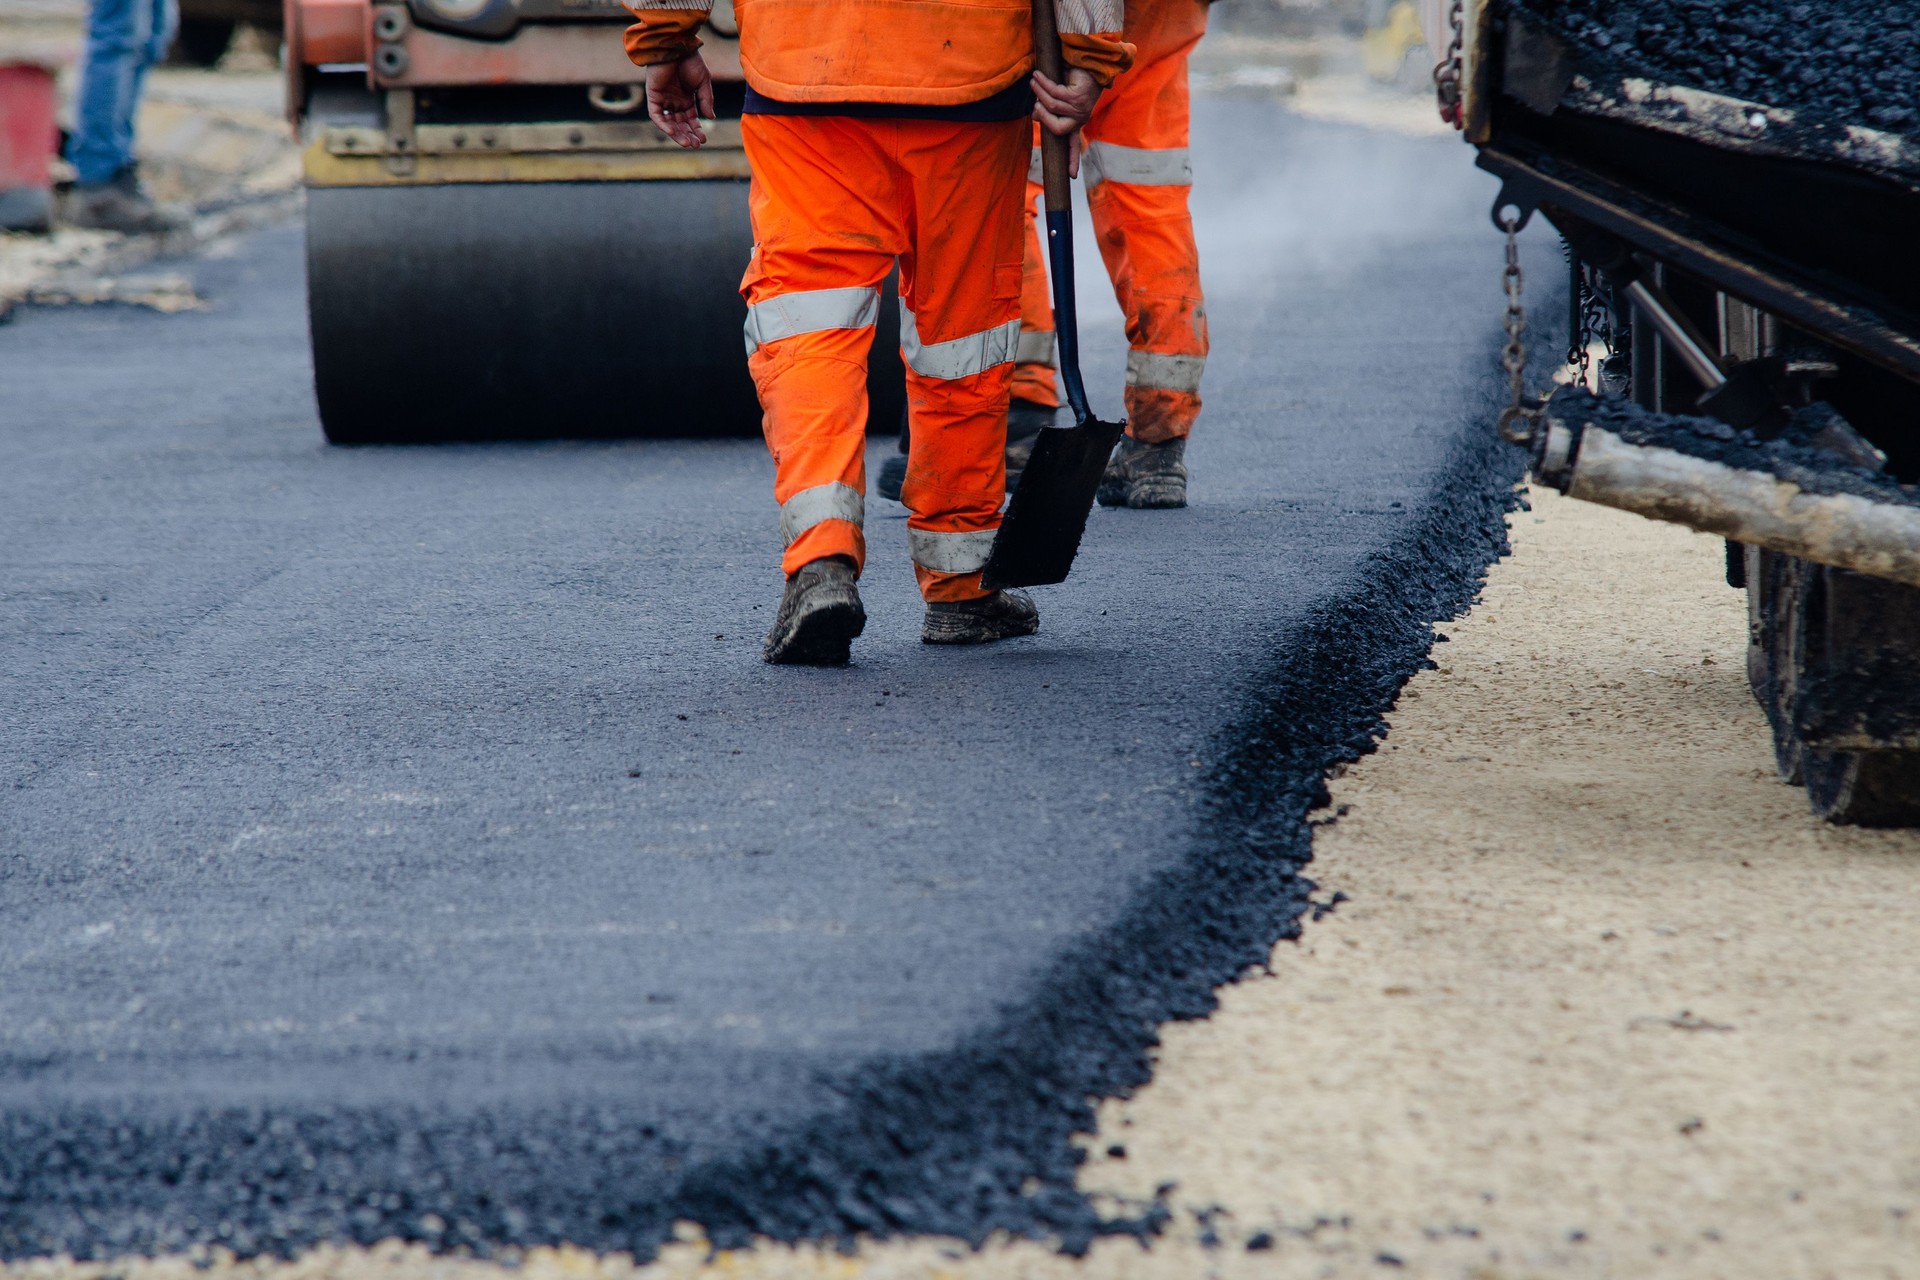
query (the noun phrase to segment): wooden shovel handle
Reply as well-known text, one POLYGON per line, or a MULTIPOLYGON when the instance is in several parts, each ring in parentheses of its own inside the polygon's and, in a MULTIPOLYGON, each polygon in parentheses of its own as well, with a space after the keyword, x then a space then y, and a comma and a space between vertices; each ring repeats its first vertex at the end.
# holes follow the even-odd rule
MULTIPOLYGON (((1043 127, 1040 132, 1045 209, 1054 214, 1070 210, 1069 140, 1055 135, 1043 127)), ((1059 83, 1065 83, 1064 59, 1057 23, 1055 0, 1032 0, 1035 58, 1037 69, 1049 79, 1059 83)))

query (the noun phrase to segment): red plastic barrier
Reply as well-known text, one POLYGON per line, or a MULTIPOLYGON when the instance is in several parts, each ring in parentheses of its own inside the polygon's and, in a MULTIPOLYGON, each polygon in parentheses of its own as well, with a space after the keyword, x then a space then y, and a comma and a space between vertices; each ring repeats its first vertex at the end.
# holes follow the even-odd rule
POLYGON ((0 230, 46 230, 51 212, 51 163, 57 144, 54 74, 48 69, 34 64, 0 64, 0 230))

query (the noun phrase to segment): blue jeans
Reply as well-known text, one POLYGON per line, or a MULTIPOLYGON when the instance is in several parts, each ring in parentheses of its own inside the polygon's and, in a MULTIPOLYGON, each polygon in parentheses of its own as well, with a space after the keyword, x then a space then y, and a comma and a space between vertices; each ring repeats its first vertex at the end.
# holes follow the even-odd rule
POLYGON ((74 109, 74 125, 66 150, 66 158, 74 167, 80 185, 105 184, 133 162, 134 119, 148 68, 164 57, 178 26, 177 0, 93 0, 89 15, 81 85, 74 109))

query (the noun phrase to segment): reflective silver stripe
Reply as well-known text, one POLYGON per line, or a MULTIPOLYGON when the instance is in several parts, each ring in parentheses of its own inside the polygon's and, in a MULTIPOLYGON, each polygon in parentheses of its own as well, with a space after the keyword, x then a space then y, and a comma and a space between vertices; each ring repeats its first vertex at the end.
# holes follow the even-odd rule
POLYGON ((747 355, 752 355, 761 345, 806 333, 835 329, 857 329, 875 325, 879 305, 879 290, 872 287, 849 287, 786 293, 767 298, 749 307, 744 329, 747 355))
POLYGON ((952 533, 935 532, 910 527, 908 531, 911 557, 916 564, 935 572, 966 573, 978 571, 987 563, 996 535, 994 530, 952 533))
POLYGON ((1041 149, 1037 144, 1031 150, 1028 174, 1028 182, 1040 185, 1044 180, 1042 153, 1041 149))
POLYGON ((843 483, 834 482, 799 491, 781 505, 781 532, 784 545, 789 546, 805 531, 827 520, 843 520, 862 526, 864 519, 864 497, 860 492, 843 483))
POLYGON ((1193 393, 1198 391, 1206 363, 1206 356, 1173 355, 1133 350, 1128 355, 1126 385, 1193 393))
POLYGON ((1029 364, 1053 364, 1055 348, 1055 332, 1050 330, 1024 330, 1020 333, 1016 346, 1015 358, 1017 362, 1029 364))
POLYGON ((1123 22, 1123 0, 1056 0, 1055 6, 1059 31, 1063 33, 1086 34, 1121 31, 1123 22))
POLYGON ((915 317, 903 304, 901 310, 901 350, 906 363, 916 373, 924 377, 949 380, 970 376, 1012 361, 1020 332, 1020 322, 1017 317, 999 326, 942 342, 924 344, 919 337, 915 317))
POLYGON ((1082 172, 1086 186, 1091 187, 1108 180, 1134 185, 1160 185, 1173 186, 1192 185, 1192 171, 1189 150, 1185 148, 1145 149, 1098 141, 1090 141, 1083 155, 1082 172))

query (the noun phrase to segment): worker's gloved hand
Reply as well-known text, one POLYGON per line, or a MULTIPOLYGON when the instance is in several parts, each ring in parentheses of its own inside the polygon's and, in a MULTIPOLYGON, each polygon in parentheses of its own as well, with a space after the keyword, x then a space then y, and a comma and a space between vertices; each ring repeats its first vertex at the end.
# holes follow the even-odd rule
POLYGON ((1036 100, 1034 117, 1047 132, 1070 138, 1069 174, 1078 175, 1080 149, 1079 132, 1089 119, 1103 89, 1090 72, 1077 68, 1069 68, 1065 84, 1052 80, 1037 70, 1033 72, 1031 81, 1036 100))
POLYGON ((683 148, 696 148, 704 144, 706 136, 698 121, 715 117, 714 93, 711 75, 700 53, 696 52, 676 62, 654 64, 647 67, 646 93, 649 116, 662 131, 683 148))

